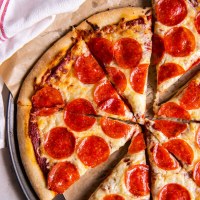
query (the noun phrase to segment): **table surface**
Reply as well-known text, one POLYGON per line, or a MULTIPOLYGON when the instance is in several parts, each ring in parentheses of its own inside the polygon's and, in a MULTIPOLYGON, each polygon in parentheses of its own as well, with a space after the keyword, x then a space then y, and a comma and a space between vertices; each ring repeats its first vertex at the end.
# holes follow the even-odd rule
POLYGON ((26 198, 21 189, 15 174, 11 161, 8 149, 6 146, 5 148, 0 150, 0 188, 0 192, 1 196, 0 199, 9 200, 26 200, 26 198))
MULTIPOLYGON (((10 200, 26 200, 26 198, 19 184, 12 165, 11 159, 9 153, 8 147, 6 146, 5 148, 1 149, 0 150, 0 195, 1 193, 0 199, 4 199, 5 200, 9 199, 10 200)), ((6 87, 4 85, 3 92, 3 98, 5 111, 4 111, 6 114, 7 103, 8 95, 8 91, 6 87)))

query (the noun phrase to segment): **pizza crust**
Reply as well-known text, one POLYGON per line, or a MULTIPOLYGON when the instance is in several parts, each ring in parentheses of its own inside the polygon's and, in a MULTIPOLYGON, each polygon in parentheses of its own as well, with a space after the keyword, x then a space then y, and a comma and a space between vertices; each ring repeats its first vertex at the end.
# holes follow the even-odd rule
POLYGON ((56 196, 56 193, 47 189, 46 185, 46 181, 40 168, 36 160, 31 140, 28 134, 28 126, 31 107, 29 106, 22 106, 18 105, 17 110, 17 117, 18 121, 17 128, 17 133, 20 153, 23 165, 25 169, 27 175, 35 191, 41 200, 45 200, 52 199, 56 196))
POLYGON ((127 20, 125 21, 132 20, 138 18, 138 16, 143 15, 149 11, 150 10, 151 12, 151 8, 149 7, 145 8, 135 7, 124 7, 126 8, 121 8, 107 11, 99 13, 88 18, 87 21, 86 20, 82 22, 79 26, 76 27, 76 29, 83 30, 87 30, 91 29, 91 27, 87 22, 88 21, 93 24, 99 25, 97 26, 100 28, 101 28, 105 26, 118 23, 120 20, 120 19, 124 18, 127 20))
POLYGON ((32 105, 31 101, 31 97, 34 93, 34 84, 40 82, 42 77, 45 73, 47 70, 52 68, 57 64, 58 64, 65 54, 66 51, 71 47, 73 43, 73 39, 72 39, 75 33, 71 31, 57 42, 43 55, 32 69, 28 75, 23 83, 19 93, 18 102, 19 105, 32 105))

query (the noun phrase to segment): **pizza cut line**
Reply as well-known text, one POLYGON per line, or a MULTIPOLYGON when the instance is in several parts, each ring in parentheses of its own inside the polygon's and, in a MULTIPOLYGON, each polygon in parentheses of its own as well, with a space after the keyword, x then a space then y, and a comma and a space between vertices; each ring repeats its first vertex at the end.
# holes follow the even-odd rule
POLYGON ((198 120, 199 98, 199 73, 192 79, 170 100, 155 109, 156 117, 164 119, 149 120, 145 118, 146 104, 147 78, 151 55, 153 64, 157 64, 157 97, 154 102, 156 106, 159 95, 186 72, 199 63, 198 36, 198 10, 194 1, 180 0, 157 0, 152 2, 156 18, 153 39, 153 50, 152 46, 152 23, 151 8, 142 8, 130 7, 112 10, 94 15, 76 27, 49 49, 33 68, 25 80, 19 93, 17 115, 19 148, 24 168, 33 187, 40 199, 45 200, 52 199, 58 194, 62 193, 82 177, 90 168, 94 168, 109 159, 110 155, 126 144, 131 138, 131 143, 127 153, 89 199, 103 200, 148 199, 152 198, 161 200, 170 199, 200 199, 200 148, 199 123, 178 122, 178 120, 198 120), (173 110, 173 105, 166 108, 165 104, 175 104, 183 110, 173 110), (178 48, 174 48, 177 33, 180 37, 178 48), (144 126, 149 130, 147 134, 142 134, 144 126), (170 11, 165 18, 166 7, 170 11), (179 63, 183 67, 178 67, 175 63, 179 63), (161 83, 161 76, 166 76, 161 83), (162 38, 165 31, 168 33, 162 38), (177 70, 182 72, 177 75, 177 70))
POLYGON ((145 112, 146 108, 146 98, 147 80, 148 70, 150 62, 151 52, 152 47, 151 40, 152 35, 151 28, 151 11, 147 9, 145 16, 140 17, 139 14, 137 18, 126 22, 123 18, 118 25, 111 25, 102 29, 95 27, 95 31, 81 30, 77 29, 78 34, 82 36, 88 45, 89 49, 100 64, 105 70, 108 75, 111 82, 115 87, 118 92, 130 105, 132 111, 138 122, 142 123, 144 119, 145 112))
POLYGON ((129 147, 128 152, 124 157, 117 165, 113 170, 111 174, 103 181, 97 189, 88 200, 93 200, 104 199, 102 200, 111 199, 116 199, 125 200, 138 199, 145 200, 150 199, 149 176, 149 167, 146 163, 145 152, 146 145, 144 139, 143 132, 139 132, 133 136, 131 143, 129 147))
POLYGON ((180 120, 190 120, 199 121, 200 119, 200 100, 199 96, 200 92, 200 72, 198 72, 196 76, 192 78, 189 82, 178 91, 176 95, 166 102, 162 104, 161 105, 157 110, 156 115, 156 117, 162 117, 180 120))

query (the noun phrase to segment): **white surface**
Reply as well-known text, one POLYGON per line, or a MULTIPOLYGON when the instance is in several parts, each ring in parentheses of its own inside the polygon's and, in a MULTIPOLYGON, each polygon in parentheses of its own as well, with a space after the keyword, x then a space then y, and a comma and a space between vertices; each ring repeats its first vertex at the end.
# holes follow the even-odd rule
POLYGON ((0 149, 4 147, 5 145, 5 125, 4 110, 4 105, 2 95, 3 86, 3 82, 0 76, 0 112, 1 110, 0 115, 0 149))
POLYGON ((0 27, 1 31, 0 32, 0 38, 1 42, 0 47, 0 63, 7 59, 25 44, 34 38, 47 28, 54 20, 54 15, 66 12, 72 12, 78 9, 79 7, 85 0, 50 0, 46 1, 42 0, 36 0, 32 1, 28 0, 3 0, 0 9, 0 15, 2 27, 0 27))
POLYGON ((3 200, 26 200, 26 198, 21 189, 19 185, 13 168, 8 150, 8 148, 5 148, 0 150, 0 199, 3 200))

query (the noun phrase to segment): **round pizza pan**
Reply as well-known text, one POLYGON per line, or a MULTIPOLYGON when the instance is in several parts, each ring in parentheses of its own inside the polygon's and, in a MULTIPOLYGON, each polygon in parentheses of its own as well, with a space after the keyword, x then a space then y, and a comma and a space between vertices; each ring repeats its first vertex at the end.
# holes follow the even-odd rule
POLYGON ((38 198, 31 186, 25 173, 23 166, 21 162, 18 146, 17 136, 16 121, 16 107, 13 98, 11 94, 9 94, 8 101, 7 109, 6 126, 7 129, 6 134, 7 132, 6 137, 10 155, 15 173, 17 177, 19 183, 25 196, 28 200, 38 200, 38 198))

